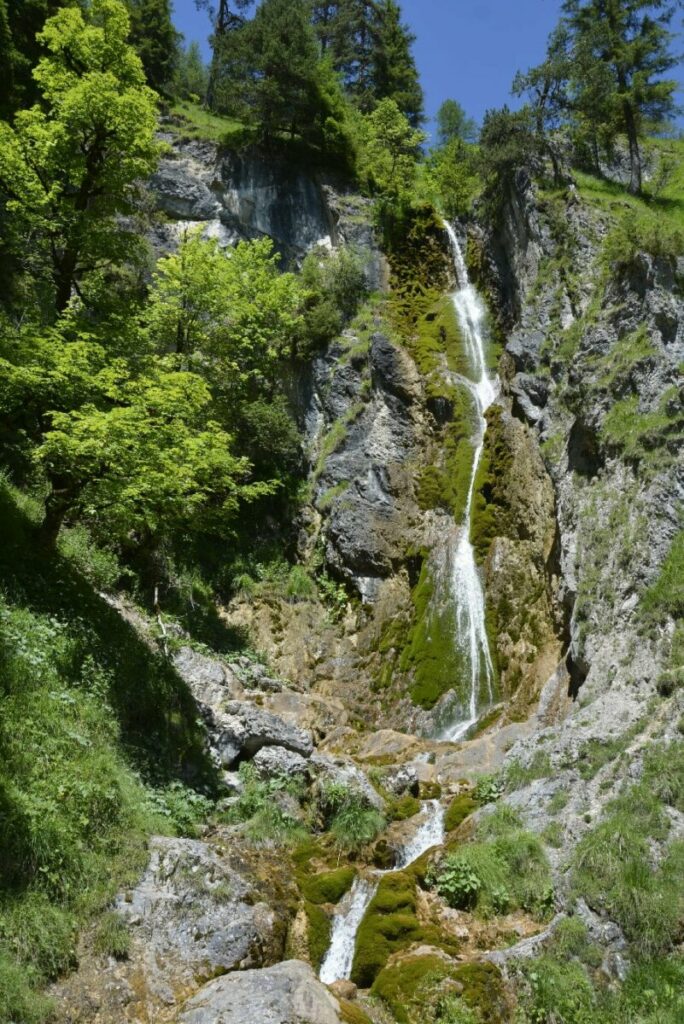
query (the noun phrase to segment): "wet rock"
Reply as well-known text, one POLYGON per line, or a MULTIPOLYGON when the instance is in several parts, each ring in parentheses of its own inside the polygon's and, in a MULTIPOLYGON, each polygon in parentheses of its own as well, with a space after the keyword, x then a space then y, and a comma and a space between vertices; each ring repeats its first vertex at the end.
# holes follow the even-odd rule
POLYGON ((351 1002, 357 999, 358 993, 358 988, 354 983, 348 980, 343 980, 332 983, 329 987, 331 992, 337 997, 351 1002))
POLYGON ((416 400, 420 393, 420 378, 412 362, 407 355, 387 338, 384 334, 377 333, 372 336, 370 353, 371 379, 374 386, 408 404, 416 400))
POLYGON ((282 747, 274 746, 267 746, 258 751, 252 762, 260 779, 286 778, 305 781, 309 779, 310 771, 309 762, 300 754, 282 747))
POLYGON ((244 1024, 251 1022, 258 1024, 340 1024, 341 1019, 338 1002, 326 987, 319 982, 310 966, 300 961, 287 961, 270 968, 259 971, 250 970, 217 979, 206 986, 186 1004, 178 1019, 178 1024, 244 1024))

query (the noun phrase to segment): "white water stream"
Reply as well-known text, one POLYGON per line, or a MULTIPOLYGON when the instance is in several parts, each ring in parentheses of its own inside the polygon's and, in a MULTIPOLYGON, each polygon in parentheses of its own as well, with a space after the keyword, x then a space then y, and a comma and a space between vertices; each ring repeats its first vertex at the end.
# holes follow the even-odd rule
POLYGON ((407 867, 431 848, 442 844, 444 840, 444 810, 438 799, 425 802, 421 821, 417 831, 404 847, 396 866, 389 871, 376 871, 365 877, 358 875, 350 892, 343 902, 342 907, 335 915, 331 937, 331 943, 320 970, 320 980, 327 984, 349 978, 352 969, 357 931, 370 904, 377 891, 380 879, 384 875, 407 867))
POLYGON ((477 431, 473 439, 475 449, 464 516, 449 553, 451 595, 455 606, 457 635, 456 640, 469 668, 470 680, 470 694, 466 718, 449 725, 439 738, 454 742, 464 737, 478 719, 481 682, 486 683, 489 703, 493 700, 493 668, 486 629, 484 593, 470 538, 470 528, 475 482, 483 450, 487 425, 485 413, 497 396, 497 382, 488 377, 485 354, 486 312, 483 302, 470 281, 457 236, 452 226, 444 223, 451 245, 458 286, 452 297, 459 326, 465 342, 472 378, 458 377, 459 381, 468 387, 473 397, 477 414, 477 431))

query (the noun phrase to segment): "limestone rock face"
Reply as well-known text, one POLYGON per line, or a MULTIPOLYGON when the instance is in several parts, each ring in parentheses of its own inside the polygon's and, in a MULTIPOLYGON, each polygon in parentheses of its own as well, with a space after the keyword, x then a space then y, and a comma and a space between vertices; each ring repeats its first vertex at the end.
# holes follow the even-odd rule
POLYGON ((244 972, 219 978, 207 985, 187 1003, 177 1020, 179 1024, 302 1024, 340 1024, 339 1004, 332 994, 316 978, 310 966, 300 961, 286 961, 266 970, 244 972))
POLYGON ((140 882, 129 896, 118 897, 117 909, 143 946, 143 971, 147 986, 153 994, 165 1000, 199 977, 209 978, 220 972, 261 965, 277 955, 276 928, 278 920, 276 912, 255 898, 254 888, 211 847, 200 841, 156 837, 151 843, 149 864, 140 882))
POLYGON ((305 780, 309 778, 310 772, 309 762, 300 754, 280 746, 269 746, 260 748, 253 760, 253 764, 260 779, 269 779, 281 777, 305 780))
POLYGON ((267 746, 284 748, 304 757, 309 757, 313 751, 313 742, 309 733, 295 726, 289 724, 279 717, 249 702, 229 701, 215 716, 214 721, 216 745, 221 754, 223 764, 229 766, 240 757, 251 758, 260 750, 267 746))

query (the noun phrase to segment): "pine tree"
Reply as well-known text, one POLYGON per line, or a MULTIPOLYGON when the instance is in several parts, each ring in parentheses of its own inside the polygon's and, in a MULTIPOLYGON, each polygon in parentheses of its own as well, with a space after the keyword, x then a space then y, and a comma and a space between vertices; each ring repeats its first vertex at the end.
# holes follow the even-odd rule
POLYGON ((175 75, 174 88, 176 93, 186 99, 193 98, 203 101, 206 95, 208 85, 209 71, 202 57, 201 51, 198 43, 194 40, 187 48, 181 51, 175 75))
POLYGON ((373 81, 373 92, 376 100, 393 99, 414 128, 423 121, 423 94, 416 65, 411 50, 415 37, 402 22, 399 4, 392 0, 380 0, 376 8, 374 23, 372 55, 373 61, 372 77, 373 81))
POLYGON ((127 0, 131 19, 131 28, 130 41, 141 58, 149 85, 158 91, 164 91, 171 84, 178 61, 180 49, 180 36, 173 26, 171 0, 127 0))
POLYGON ((217 109, 219 102, 220 81, 226 61, 233 33, 245 25, 245 14, 253 5, 254 0, 219 0, 217 5, 211 0, 194 0, 198 10, 205 10, 209 12, 213 21, 212 44, 212 59, 210 64, 206 98, 207 105, 212 109, 217 109))
POLYGON ((630 157, 630 192, 639 193, 642 187, 641 151, 639 141, 647 122, 661 122, 673 115, 676 81, 663 77, 679 62, 669 49, 672 36, 668 28, 678 4, 667 0, 564 0, 563 9, 571 35, 578 66, 607 68, 611 76, 604 76, 604 84, 611 87, 608 95, 597 91, 592 76, 587 83, 580 75, 574 75, 578 104, 594 122, 606 117, 606 106, 612 109, 616 122, 627 137, 630 157), (598 109, 591 110, 595 102, 598 109))

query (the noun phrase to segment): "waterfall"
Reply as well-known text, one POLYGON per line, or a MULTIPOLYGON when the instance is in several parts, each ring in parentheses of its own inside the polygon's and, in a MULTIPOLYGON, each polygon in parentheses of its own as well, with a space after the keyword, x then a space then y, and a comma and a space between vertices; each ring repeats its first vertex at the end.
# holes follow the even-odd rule
MULTIPOLYGON (((352 968, 357 932, 367 910, 377 891, 380 878, 392 871, 375 871, 368 877, 358 876, 340 911, 336 913, 333 924, 330 946, 321 967, 319 977, 322 982, 329 984, 335 981, 349 978, 352 968)), ((420 824, 416 832, 403 848, 395 870, 406 868, 431 848, 442 844, 444 839, 444 810, 438 800, 425 801, 420 824)))
POLYGON ((470 692, 466 718, 453 723, 444 730, 440 738, 452 741, 460 740, 478 720, 480 689, 483 680, 486 686, 490 704, 493 699, 493 669, 486 628, 484 593, 470 538, 470 528, 475 482, 483 450, 487 425, 485 413, 496 397, 497 387, 487 374, 485 353, 486 312, 483 302, 470 281, 458 239, 452 225, 444 223, 451 245, 458 287, 452 297, 457 318, 465 343, 472 379, 458 377, 469 389, 473 397, 477 414, 477 432, 473 439, 475 448, 464 516, 449 553, 450 587, 456 618, 456 641, 469 669, 470 692))

